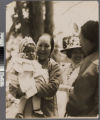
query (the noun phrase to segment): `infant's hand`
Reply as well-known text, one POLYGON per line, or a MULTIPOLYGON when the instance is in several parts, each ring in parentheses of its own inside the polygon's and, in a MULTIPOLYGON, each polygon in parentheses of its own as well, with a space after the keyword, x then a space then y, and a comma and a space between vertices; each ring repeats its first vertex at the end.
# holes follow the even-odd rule
POLYGON ((20 53, 20 57, 23 58, 25 58, 26 60, 27 57, 25 53, 20 53))

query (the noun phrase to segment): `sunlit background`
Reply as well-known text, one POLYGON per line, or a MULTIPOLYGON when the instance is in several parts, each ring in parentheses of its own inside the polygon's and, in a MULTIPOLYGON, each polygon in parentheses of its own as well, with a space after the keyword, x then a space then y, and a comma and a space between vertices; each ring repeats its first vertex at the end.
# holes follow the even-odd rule
MULTIPOLYGON (((98 16, 99 12, 98 14, 99 7, 98 5, 99 5, 97 1, 56 1, 52 2, 54 3, 54 21, 55 29, 55 33, 62 32, 67 33, 67 34, 71 32, 72 27, 73 23, 77 23, 80 26, 86 22, 86 21, 91 19, 92 20, 98 20, 99 17, 98 16)), ((7 4, 6 13, 6 32, 8 32, 12 24, 12 20, 11 16, 14 12, 14 10, 15 2, 13 2, 8 5, 7 4)))
MULTIPOLYGON (((87 21, 90 20, 98 20, 99 18, 98 14, 99 9, 99 5, 97 1, 53 1, 54 13, 53 20, 54 18, 54 34, 60 37, 57 37, 57 39, 61 39, 63 35, 69 35, 73 33, 74 32, 73 25, 75 22, 79 27, 87 21)), ((8 32, 12 24, 12 20, 11 16, 14 12, 15 2, 13 2, 8 5, 7 4, 6 13, 6 32, 8 32)), ((58 40, 60 44, 60 42, 62 40, 58 40)))

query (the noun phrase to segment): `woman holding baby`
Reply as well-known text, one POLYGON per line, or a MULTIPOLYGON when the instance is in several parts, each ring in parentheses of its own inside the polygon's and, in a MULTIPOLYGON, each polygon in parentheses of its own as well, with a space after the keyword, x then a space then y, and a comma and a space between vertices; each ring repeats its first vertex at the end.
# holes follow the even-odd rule
MULTIPOLYGON (((24 108, 22 105, 23 110, 21 114, 17 114, 17 118, 36 118, 47 117, 45 118, 52 117, 57 117, 58 115, 57 110, 56 93, 57 90, 59 86, 61 78, 61 74, 60 69, 57 63, 50 58, 52 52, 54 48, 54 42, 52 38, 49 34, 43 34, 39 39, 36 48, 36 56, 37 62, 36 64, 37 66, 38 72, 36 74, 35 72, 35 78, 34 76, 33 80, 29 80, 31 81, 29 85, 27 84, 26 88, 24 89, 24 87, 22 84, 21 88, 23 88, 23 91, 22 90, 22 89, 17 89, 14 93, 14 90, 12 86, 10 86, 10 92, 14 95, 16 94, 15 98, 21 98, 21 100, 24 95, 26 99, 25 101, 25 98, 22 102, 24 106, 24 108), (33 86, 32 90, 28 91, 31 85, 32 88, 33 86), (24 92, 27 87, 27 93, 25 96, 25 92, 24 92), (45 71, 43 72, 39 72, 39 71, 45 71), (41 66, 43 67, 38 67, 41 66), (38 65, 39 64, 41 65, 38 65)), ((27 83, 29 82, 26 79, 27 83)), ((34 65, 32 62, 31 65, 32 63, 34 67, 34 65)), ((31 67, 29 68, 32 68, 32 64, 31 67)), ((30 63, 29 60, 28 63, 30 63)), ((19 83, 24 83, 22 82, 21 82, 19 83)))

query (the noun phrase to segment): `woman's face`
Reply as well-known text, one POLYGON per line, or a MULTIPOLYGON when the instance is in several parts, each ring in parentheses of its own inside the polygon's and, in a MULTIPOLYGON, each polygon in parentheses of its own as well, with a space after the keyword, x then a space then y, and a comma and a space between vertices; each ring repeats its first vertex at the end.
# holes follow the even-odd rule
POLYGON ((71 57, 72 61, 76 64, 79 64, 84 57, 82 50, 80 48, 76 48, 72 50, 72 53, 71 57))
POLYGON ((80 43, 82 47, 82 49, 85 55, 88 55, 92 50, 94 46, 89 40, 84 37, 82 33, 80 33, 80 43))
POLYGON ((50 55, 51 49, 50 38, 51 40, 50 36, 44 36, 46 35, 42 36, 39 40, 37 44, 37 51, 36 49, 37 53, 38 59, 44 61, 42 60, 47 60, 48 59, 50 55))

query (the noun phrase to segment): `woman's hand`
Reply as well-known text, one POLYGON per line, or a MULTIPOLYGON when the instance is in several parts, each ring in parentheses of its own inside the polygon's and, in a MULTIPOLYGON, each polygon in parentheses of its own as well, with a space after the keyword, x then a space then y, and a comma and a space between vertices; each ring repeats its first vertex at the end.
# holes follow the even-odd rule
POLYGON ((61 89, 65 89, 63 90, 68 91, 72 89, 74 87, 68 86, 70 85, 60 84, 59 89, 60 90, 61 89))

